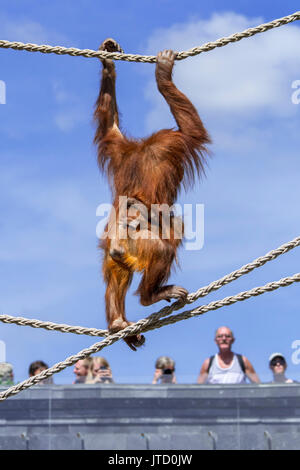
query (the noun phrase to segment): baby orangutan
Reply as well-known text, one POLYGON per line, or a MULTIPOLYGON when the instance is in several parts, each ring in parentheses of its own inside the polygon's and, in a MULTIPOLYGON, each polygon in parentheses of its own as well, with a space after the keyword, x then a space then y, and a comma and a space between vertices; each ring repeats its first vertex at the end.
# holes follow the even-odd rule
MULTIPOLYGON (((172 207, 176 200, 181 184, 193 180, 195 169, 198 174, 203 170, 205 147, 211 140, 195 108, 185 95, 178 90, 172 80, 172 71, 176 55, 171 49, 158 53, 155 74, 158 89, 168 104, 178 126, 178 130, 161 130, 147 138, 138 140, 128 139, 120 130, 115 88, 116 75, 114 61, 107 59, 101 59, 103 66, 100 92, 96 104, 94 116, 97 123, 97 129, 94 141, 98 148, 98 162, 101 169, 106 171, 110 180, 114 199, 111 215, 100 245, 104 251, 103 274, 107 287, 105 297, 108 328, 111 333, 119 331, 130 325, 125 314, 125 297, 134 272, 142 272, 142 278, 137 291, 142 305, 147 306, 161 300, 186 299, 187 290, 178 286, 165 284, 170 275, 171 266, 176 257, 176 251, 183 239, 183 224, 180 218, 173 216, 172 207), (135 237, 131 236, 132 228, 139 224, 143 226, 135 237), (162 225, 165 218, 170 221, 169 230, 163 230, 162 225), (153 226, 157 228, 154 233, 153 226)), ((103 51, 122 52, 120 46, 112 39, 106 39, 101 45, 99 49, 103 51)), ((134 335, 125 338, 126 343, 134 350, 145 342, 143 335, 134 335)))

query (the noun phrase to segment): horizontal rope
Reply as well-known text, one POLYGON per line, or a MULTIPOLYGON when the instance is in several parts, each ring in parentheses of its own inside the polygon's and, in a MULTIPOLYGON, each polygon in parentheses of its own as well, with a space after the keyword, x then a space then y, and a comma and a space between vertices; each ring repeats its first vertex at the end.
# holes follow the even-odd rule
POLYGON ((8 315, 0 315, 0 321, 7 324, 16 324, 20 326, 29 326, 33 328, 41 328, 52 331, 58 331, 64 333, 72 333, 80 335, 98 336, 99 337, 108 335, 108 330, 103 330, 94 328, 90 328, 78 326, 73 326, 65 324, 61 324, 49 322, 45 322, 35 319, 30 319, 22 317, 16 317, 8 315))
MULTIPOLYGON (((59 55, 63 55, 80 56, 90 58, 107 58, 117 60, 122 60, 131 62, 156 63, 156 56, 150 56, 135 54, 130 54, 113 52, 99 51, 88 49, 68 48, 60 46, 40 45, 30 43, 14 42, 4 40, 0 40, 0 48, 9 48, 17 50, 24 50, 30 52, 53 53, 59 55)), ((292 14, 252 28, 250 28, 242 32, 239 32, 227 37, 223 37, 213 42, 209 42, 200 46, 184 51, 177 53, 176 60, 182 60, 188 57, 194 56, 214 49, 218 47, 222 47, 230 43, 239 41, 242 39, 247 38, 266 31, 295 21, 300 20, 300 11, 299 11, 292 14)))
MULTIPOLYGON (((286 243, 249 263, 219 279, 200 289, 194 293, 190 293, 185 301, 179 301, 175 302, 170 305, 163 308, 158 312, 153 313, 150 317, 153 318, 160 318, 168 315, 174 311, 181 309, 184 305, 192 303, 199 298, 207 295, 211 292, 219 289, 225 285, 252 271, 257 268, 299 246, 300 246, 300 237, 296 237, 296 238, 286 243)), ((20 326, 29 326, 35 328, 41 328, 52 331, 59 331, 63 333, 72 333, 82 335, 98 336, 99 337, 108 336, 108 331, 94 328, 90 328, 53 323, 49 321, 45 322, 35 319, 29 319, 22 317, 17 317, 6 315, 0 315, 0 321, 9 324, 16 324, 20 326)))
POLYGON ((227 297, 221 300, 212 302, 211 303, 197 308, 188 312, 184 312, 176 316, 167 318, 163 320, 158 321, 150 317, 143 319, 119 332, 108 336, 107 338, 81 351, 75 355, 69 357, 64 361, 56 364, 52 367, 44 371, 39 374, 11 387, 0 393, 0 401, 3 401, 10 396, 15 395, 26 389, 63 370, 68 367, 73 365, 78 361, 97 352, 123 338, 168 325, 168 324, 177 322, 181 320, 197 316, 207 312, 211 310, 215 310, 228 305, 251 298, 253 296, 258 296, 276 289, 287 286, 295 282, 300 282, 300 272, 293 276, 281 279, 278 281, 272 282, 264 286, 257 287, 249 291, 242 292, 234 296, 227 297))

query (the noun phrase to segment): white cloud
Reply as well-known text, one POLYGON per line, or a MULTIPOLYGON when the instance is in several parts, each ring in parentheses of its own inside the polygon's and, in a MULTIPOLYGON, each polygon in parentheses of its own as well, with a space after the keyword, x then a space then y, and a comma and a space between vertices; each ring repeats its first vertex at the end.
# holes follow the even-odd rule
MULTIPOLYGON (((228 270, 236 268, 299 234, 299 206, 300 190, 297 180, 300 168, 298 152, 300 106, 292 104, 292 83, 300 77, 300 58, 298 52, 300 29, 298 25, 288 25, 176 63, 174 74, 174 82, 191 100, 198 110, 213 138, 213 156, 207 171, 208 178, 196 184, 195 188, 185 196, 187 203, 205 203, 205 237, 204 246, 197 256, 182 252, 180 258, 185 259, 184 270, 224 273, 228 270)), ((265 22, 264 18, 249 18, 233 13, 213 14, 209 20, 194 20, 156 31, 148 41, 146 53, 153 54, 165 48, 183 51, 265 22)), ((146 118, 147 132, 175 125, 168 107, 157 90, 153 70, 149 71, 149 79, 146 86, 146 96, 150 104, 150 110, 146 118)), ((288 265, 287 273, 294 272, 294 257, 279 261, 281 266, 288 265)))
POLYGON ((70 107, 72 108, 65 109, 57 113, 54 119, 55 123, 59 130, 63 132, 67 132, 72 131, 75 127, 81 123, 86 123, 89 117, 81 110, 74 107, 70 107))
POLYGON ((31 20, 24 16, 18 19, 9 17, 3 13, 0 13, 0 17, 1 35, 3 39, 13 41, 27 42, 41 44, 49 44, 53 45, 60 44, 67 45, 69 42, 65 35, 49 29, 44 26, 40 23, 31 20))
MULTIPOLYGON (((297 107, 292 105, 291 98, 292 94, 291 83, 299 77, 300 61, 298 46, 300 39, 300 28, 294 25, 279 28, 203 54, 176 63, 174 78, 178 87, 183 90, 204 116, 214 116, 216 120, 227 118, 231 120, 255 118, 259 116, 272 117, 287 117, 295 115, 297 107)), ((148 41, 147 52, 152 54, 163 48, 170 48, 181 51, 246 29, 264 22, 263 18, 249 18, 233 13, 215 14, 208 20, 201 20, 175 25, 167 29, 156 31, 148 41)), ((146 91, 146 96, 152 103, 152 109, 147 118, 148 129, 164 126, 170 112, 158 93, 152 76, 146 91)))
MULTIPOLYGON (((2 38, 7 40, 33 43, 40 44, 61 45, 66 46, 75 45, 64 34, 50 29, 42 24, 31 20, 26 17, 14 19, 0 12, 0 26, 2 38)), ((83 104, 80 99, 80 96, 72 95, 60 81, 56 80, 53 83, 53 92, 55 100, 57 103, 57 111, 53 121, 60 131, 67 132, 71 131, 81 123, 90 121, 90 111, 85 110, 83 104)), ((5 132, 14 137, 18 138, 18 132, 14 132, 9 126, 5 132)), ((22 133, 26 128, 26 123, 22 123, 22 133)), ((38 125, 42 125, 35 123, 35 132, 38 125)))
POLYGON ((51 261, 55 260, 70 266, 90 266, 96 264, 96 213, 97 201, 93 207, 93 201, 88 199, 88 195, 81 192, 82 183, 73 178, 69 180, 44 181, 24 170, 10 170, 2 169, 0 176, 0 183, 3 197, 1 202, 3 217, 1 223, 1 237, 0 258, 1 262, 14 261, 21 262, 46 260, 51 261), (82 243, 85 238, 88 243, 82 243))
POLYGON ((54 98, 58 105, 59 110, 54 117, 54 121, 59 130, 63 132, 68 132, 73 130, 77 125, 84 124, 90 121, 91 117, 91 113, 90 109, 86 109, 84 104, 81 99, 81 97, 71 93, 60 81, 56 80, 53 83, 53 90, 54 98))
POLYGON ((57 103, 65 103, 71 100, 73 100, 73 98, 69 91, 65 89, 61 82, 57 80, 56 79, 53 83, 53 89, 54 97, 57 103))

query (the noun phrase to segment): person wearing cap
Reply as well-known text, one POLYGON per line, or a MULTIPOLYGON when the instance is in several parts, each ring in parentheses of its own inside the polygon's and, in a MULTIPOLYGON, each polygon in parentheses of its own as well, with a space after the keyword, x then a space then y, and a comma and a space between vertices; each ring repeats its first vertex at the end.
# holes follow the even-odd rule
POLYGON ((282 383, 290 384, 291 383, 297 383, 291 379, 288 379, 285 374, 285 372, 287 368, 287 363, 284 356, 279 352, 274 352, 269 358, 269 366, 273 374, 273 380, 271 383, 275 384, 282 383))
POLYGON ((202 365, 197 382, 199 384, 245 384, 247 378, 254 383, 260 383, 259 377, 257 375, 251 362, 243 355, 235 353, 231 350, 235 340, 234 335, 231 329, 225 326, 223 326, 218 328, 215 334, 215 342, 219 350, 218 353, 206 359, 202 365))
POLYGON ((14 381, 13 368, 11 364, 6 362, 1 362, 0 365, 0 386, 9 386, 14 385, 14 381))

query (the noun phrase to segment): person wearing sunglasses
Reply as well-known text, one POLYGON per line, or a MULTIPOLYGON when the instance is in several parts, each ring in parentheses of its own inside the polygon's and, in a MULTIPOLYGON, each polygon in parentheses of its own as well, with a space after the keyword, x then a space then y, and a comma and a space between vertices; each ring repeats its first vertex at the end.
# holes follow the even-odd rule
POLYGON ((282 383, 290 384, 291 383, 297 383, 294 381, 286 377, 285 372, 287 368, 287 363, 284 356, 281 353, 277 352, 270 355, 269 360, 269 366, 273 374, 273 380, 271 383, 275 384, 282 383))
POLYGON ((161 356, 156 360, 155 367, 155 371, 153 379, 152 384, 170 384, 170 383, 174 384, 178 383, 175 374, 175 361, 171 358, 167 356, 161 356))

